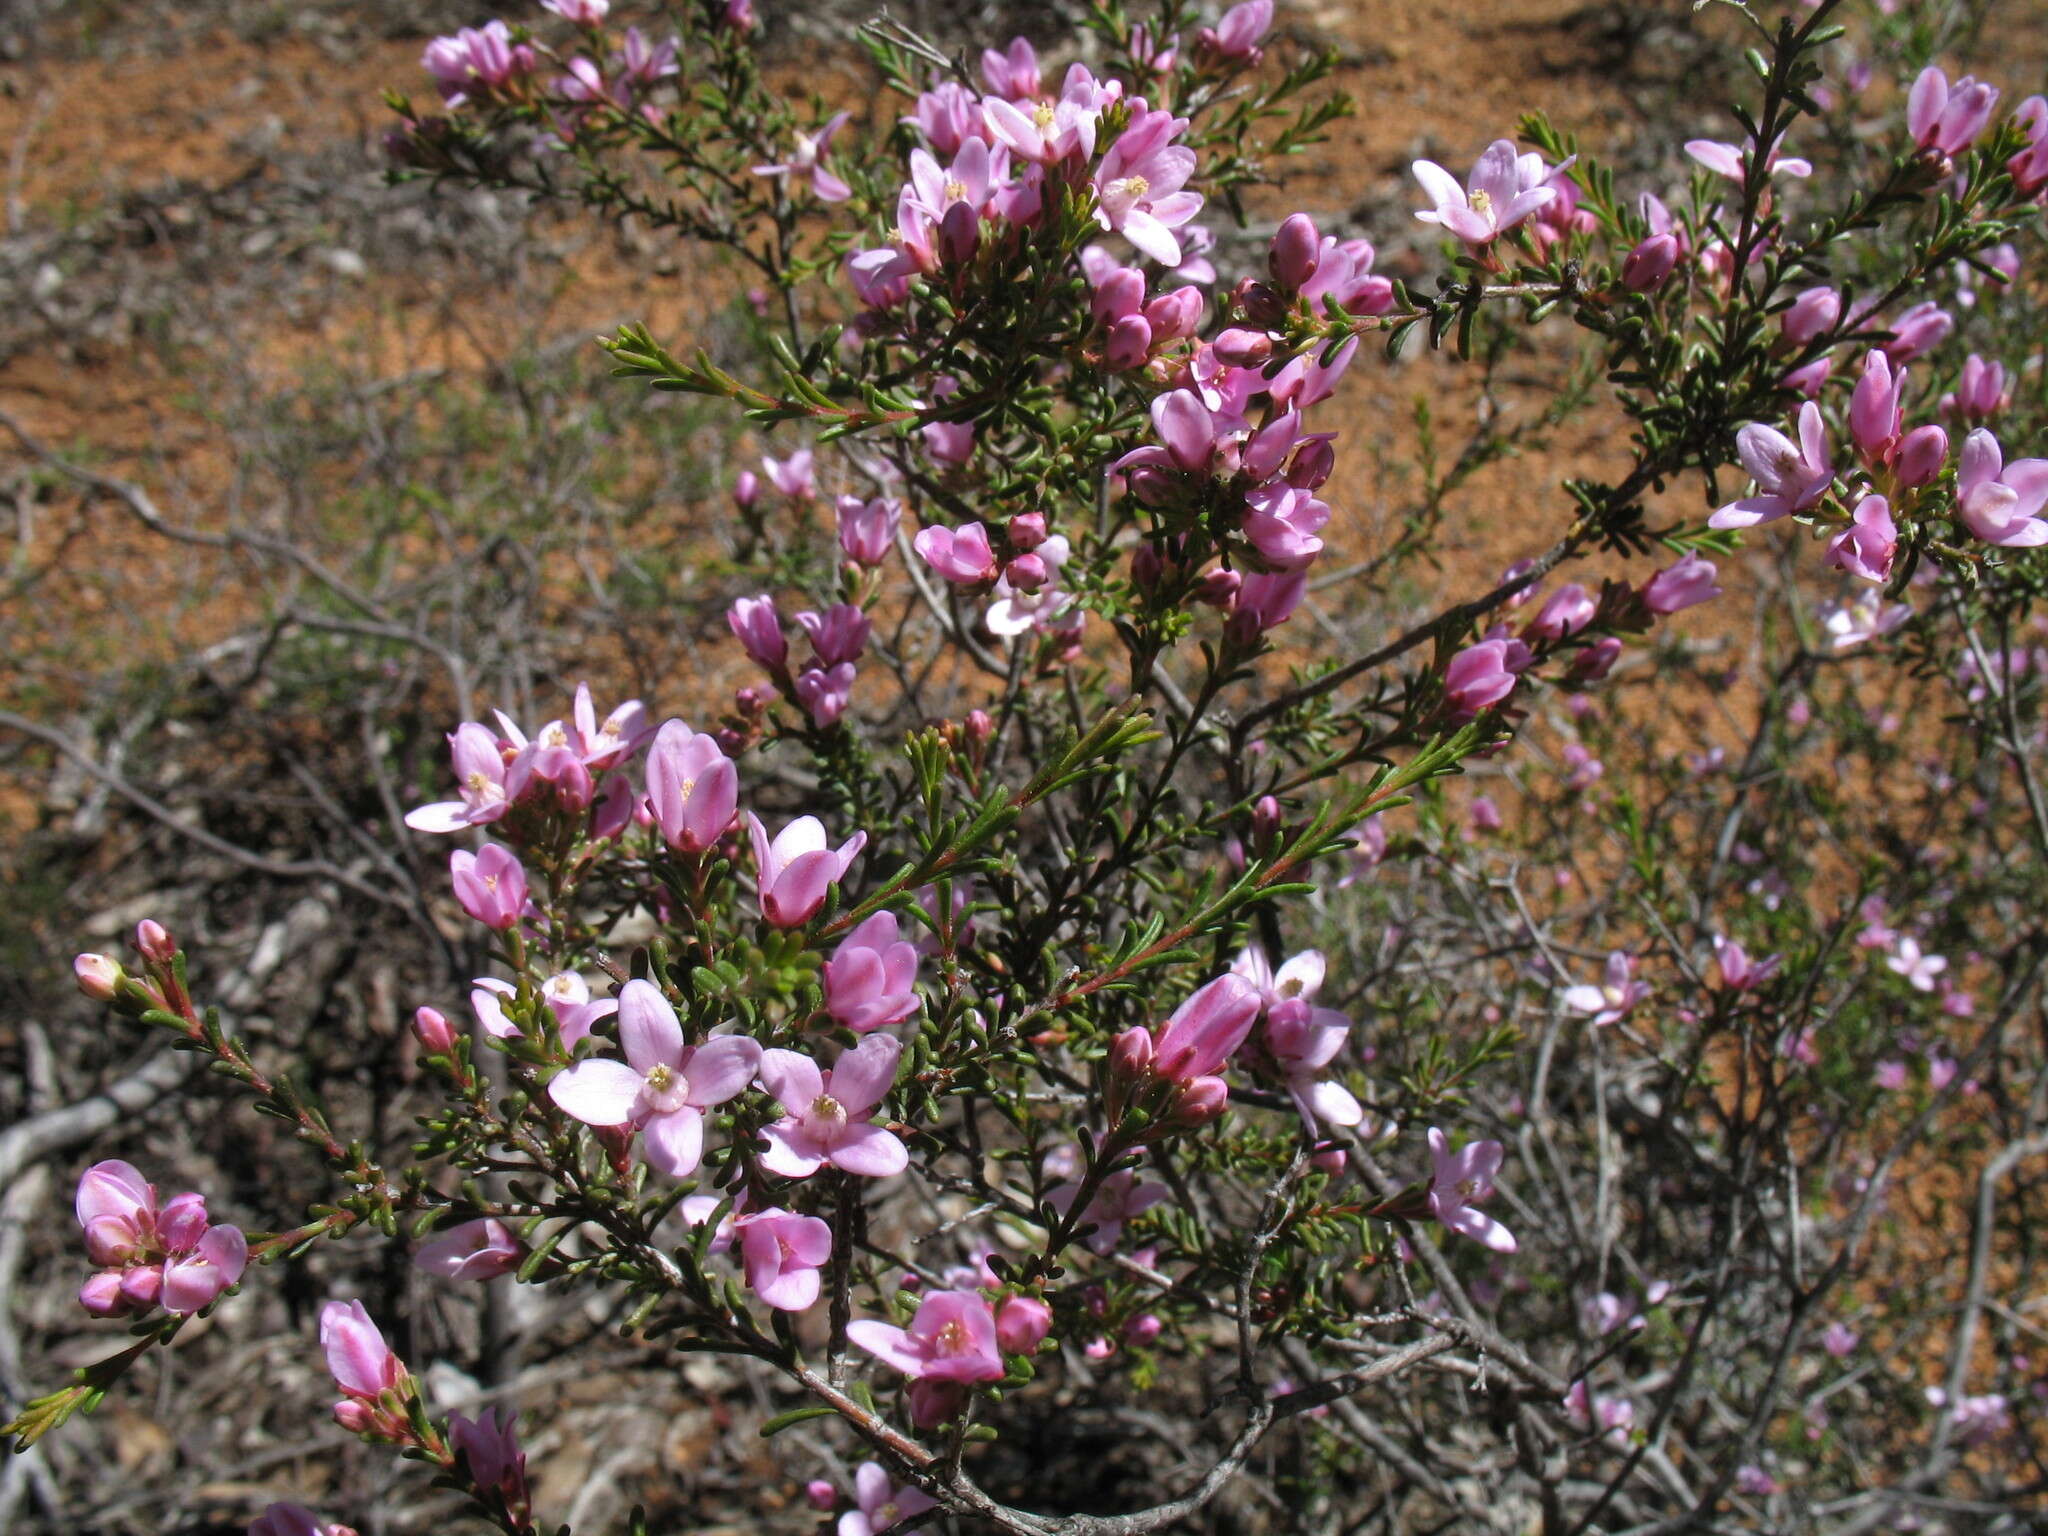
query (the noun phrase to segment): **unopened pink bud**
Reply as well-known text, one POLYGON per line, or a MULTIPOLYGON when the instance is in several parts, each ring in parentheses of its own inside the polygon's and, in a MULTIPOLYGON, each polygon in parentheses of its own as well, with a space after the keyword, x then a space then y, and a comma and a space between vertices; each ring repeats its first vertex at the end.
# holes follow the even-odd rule
POLYGON ((412 1028, 421 1045, 431 1054, 449 1054, 454 1051, 457 1037, 454 1029, 444 1014, 428 1005, 417 1008, 412 1028))
POLYGON ((1300 289, 1314 277, 1320 264, 1321 239, 1313 220, 1305 213, 1296 213, 1281 222, 1273 238, 1269 251, 1269 270, 1275 282, 1289 292, 1300 289))
POLYGON ((1181 1090, 1172 1119, 1175 1124, 1190 1128, 1202 1126, 1220 1117, 1228 1108, 1228 1088, 1223 1078, 1212 1076, 1194 1078, 1181 1090))
POLYGON ((1134 1079, 1142 1076, 1149 1071, 1155 1056, 1155 1042, 1150 1032, 1142 1027, 1135 1027, 1119 1034, 1114 1040, 1110 1056, 1111 1073, 1119 1078, 1134 1079))
POLYGON ((1661 285, 1675 268, 1679 254, 1679 244, 1675 235, 1668 232, 1649 236, 1628 253, 1622 264, 1621 281, 1631 292, 1646 293, 1661 285))
POLYGON ((1240 572, 1230 569, 1218 568, 1205 573, 1194 593, 1196 600, 1219 608, 1228 607, 1242 587, 1243 578, 1240 572))
POLYGON ((751 508, 758 498, 760 486, 759 477, 752 470, 742 470, 735 479, 732 491, 732 500, 742 511, 751 508))
POLYGON ((1347 1151, 1339 1146, 1330 1145, 1317 1149, 1310 1158, 1311 1165, 1320 1173, 1333 1178, 1342 1174, 1348 1163, 1347 1151))
POLYGON ((1949 444, 1947 434, 1940 425, 1928 424, 1907 433, 1900 443, 1894 465, 1900 484, 1909 488, 1929 484, 1938 476, 1946 459, 1949 444))
POLYGON ((1251 831, 1254 843, 1262 848, 1268 844, 1280 827, 1282 816, 1281 806, 1276 797, 1269 795, 1260 798, 1253 807, 1251 831))
POLYGON ((177 953, 177 945, 165 928, 154 920, 144 919, 138 924, 135 934, 135 946, 144 957, 152 962, 168 963, 177 953))
POLYGON ((1028 1354, 1034 1352, 1050 1331, 1053 1315, 1050 1306, 1041 1298, 1028 1296, 1014 1296, 1002 1303, 996 1314, 997 1341, 1002 1351, 1009 1354, 1028 1354))
POLYGON ((125 973, 119 963, 104 955, 84 952, 74 958, 74 974, 81 992, 90 999, 101 1002, 111 1001, 125 973))
POLYGON ((968 202, 953 202, 942 219, 939 234, 939 247, 942 258, 948 265, 959 266, 971 261, 979 245, 980 233, 980 217, 978 209, 968 202))
POLYGON ((1131 566, 1131 577, 1134 585, 1141 590, 1148 591, 1156 587, 1163 574, 1163 563, 1157 551, 1149 544, 1141 544, 1133 552, 1131 566))
POLYGON ((1213 346, 1217 357, 1227 364, 1240 367, 1258 367, 1270 360, 1273 352, 1273 338, 1265 332, 1242 328, 1230 328, 1216 336, 1213 346))
POLYGON ((1004 577, 1013 589, 1024 592, 1034 591, 1044 586, 1051 576, 1051 571, 1044 559, 1037 554, 1027 553, 1015 557, 1005 566, 1004 577))
POLYGON ((1136 1345, 1144 1345, 1153 1342, 1163 1330, 1163 1322, 1155 1313, 1141 1313, 1129 1319, 1123 1327, 1123 1337, 1126 1342, 1136 1345))
POLYGON ((1029 512, 1013 517, 1008 526, 1008 535, 1012 548, 1021 554, 1031 552, 1044 542, 1048 535, 1047 517, 1041 512, 1029 512))
POLYGON ((838 1500, 837 1491, 832 1483, 823 1479, 813 1479, 806 1486, 805 1494, 807 1503, 815 1510, 822 1512, 829 1512, 836 1507, 838 1500))

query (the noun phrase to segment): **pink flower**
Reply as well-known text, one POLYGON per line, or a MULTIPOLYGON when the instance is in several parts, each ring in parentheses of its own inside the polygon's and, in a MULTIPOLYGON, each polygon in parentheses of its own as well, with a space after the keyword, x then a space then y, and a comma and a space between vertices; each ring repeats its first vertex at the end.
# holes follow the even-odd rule
POLYGON ((1241 1046, 1257 1020, 1263 1003, 1259 993, 1241 977, 1227 972, 1201 987, 1178 1007, 1157 1036, 1153 1071, 1185 1084, 1217 1072, 1241 1046))
POLYGON ((1465 187, 1434 161, 1417 160, 1411 170, 1436 207, 1416 212, 1417 220, 1439 224, 1473 248, 1484 247, 1556 198, 1556 188, 1545 184, 1551 172, 1536 152, 1518 155, 1512 142, 1501 138, 1490 144, 1477 160, 1465 187))
POLYGON ((1897 531, 1892 519, 1888 501, 1883 496, 1872 495, 1862 498, 1854 512, 1851 526, 1830 541, 1824 563, 1868 581, 1881 583, 1888 579, 1897 547, 1897 531))
POLYGON ((821 203, 842 203, 852 195, 846 183, 825 169, 822 162, 832 139, 849 119, 850 113, 842 111, 835 114, 814 134, 796 133, 794 150, 786 162, 752 167, 753 174, 776 177, 794 175, 808 177, 813 193, 821 203))
POLYGON ((484 1281, 516 1270, 526 1254, 524 1248, 505 1223, 493 1217, 465 1222, 448 1229, 421 1246, 414 1255, 414 1263, 420 1269, 443 1278, 466 1281, 484 1281))
POLYGON ((1713 937, 1715 962, 1723 988, 1740 993, 1754 990, 1776 973, 1780 964, 1780 957, 1774 955, 1760 961, 1753 961, 1739 943, 1718 934, 1713 937))
POLYGON ((1447 702, 1455 719, 1468 720, 1506 699, 1513 690, 1517 678, 1508 665, 1508 642, 1499 638, 1479 642, 1456 653, 1446 668, 1444 681, 1447 702))
POLYGON ((530 1498, 526 1474, 526 1458, 516 1436, 516 1413, 511 1409, 500 1405, 475 1420, 461 1414, 450 1414, 448 1439, 452 1448, 463 1456, 471 1479, 481 1488, 495 1490, 514 1507, 522 1505, 530 1498))
POLYGON ((1896 1093, 1905 1087, 1907 1080, 1907 1065, 1901 1060, 1889 1060, 1878 1063, 1873 1070, 1873 1080, 1880 1089, 1896 1093))
POLYGON ((921 1005, 915 989, 919 959, 916 945, 901 940, 897 916, 887 911, 875 913, 850 931, 823 968, 822 979, 826 1008, 834 1019, 859 1034, 909 1019, 921 1005))
POLYGON ((1972 352, 1963 363, 1956 391, 1940 398, 1939 409, 1944 414, 1956 414, 1971 422, 1980 424, 2002 411, 2009 402, 2006 371, 2002 363, 1995 361, 1988 362, 1972 352))
POLYGON ((839 720, 850 703, 851 693, 857 674, 854 663, 843 662, 830 668, 812 667, 802 672, 793 680, 793 689, 815 727, 821 730, 828 728, 839 720))
MULTIPOLYGON (((1099 1184, 1083 1214, 1080 1226, 1093 1228, 1085 1240, 1088 1247, 1097 1254, 1108 1254, 1116 1247, 1126 1223, 1164 1200, 1169 1193, 1165 1185, 1154 1181, 1141 1182, 1136 1171, 1126 1169, 1109 1175, 1099 1184)), ((1047 1192, 1046 1199, 1054 1210, 1065 1216, 1080 1192, 1079 1183, 1064 1183, 1047 1192)))
POLYGON ((727 612, 728 625, 751 659, 770 672, 777 672, 785 665, 787 657, 787 641, 772 599, 765 595, 736 599, 727 612))
POLYGON ((1028 39, 1020 36, 1012 39, 1004 52, 985 48, 980 60, 982 76, 991 91, 1005 100, 1022 101, 1039 96, 1041 89, 1041 67, 1034 48, 1028 39))
POLYGON ((510 850, 498 844, 486 842, 474 855, 466 850, 454 850, 449 861, 455 894, 464 911, 476 922, 497 931, 507 931, 516 926, 527 903, 528 883, 522 864, 510 850))
POLYGON ((1892 338, 1883 344, 1882 350, 1894 364, 1902 365, 1932 349, 1948 336, 1954 327, 1954 318, 1933 301, 1924 301, 1903 312, 1889 327, 1894 333, 1892 338))
POLYGON ((481 724, 467 721, 448 737, 460 796, 455 802, 438 802, 417 807, 405 816, 407 826, 428 833, 447 833, 501 819, 521 793, 530 770, 530 759, 521 754, 508 766, 496 738, 481 724))
POLYGON ((894 1486, 885 1470, 875 1461, 861 1463, 854 1473, 855 1497, 858 1508, 841 1514, 835 1536, 874 1536, 905 1519, 932 1509, 935 1503, 929 1496, 912 1486, 894 1486))
POLYGON ((937 574, 954 585, 974 587, 992 583, 1000 571, 985 526, 975 522, 957 531, 936 525, 924 528, 913 539, 913 549, 937 574))
POLYGON ((856 661, 862 654, 870 632, 870 623, 865 613, 854 604, 838 604, 826 610, 823 615, 808 610, 797 614, 797 622, 809 638, 819 665, 826 667, 856 661))
POLYGON ((1571 583, 1560 588, 1547 601, 1530 624, 1527 633, 1552 641, 1562 639, 1584 628, 1592 619, 1598 606, 1581 584, 1571 583))
POLYGON ((1652 613, 1667 615, 1707 601, 1721 594, 1722 589, 1716 584, 1717 567, 1696 553, 1687 555, 1649 580, 1641 590, 1641 598, 1652 613))
POLYGON ((771 482, 781 494, 793 500, 807 501, 815 495, 812 449, 799 449, 783 461, 765 455, 761 462, 771 482))
POLYGON ((659 727, 646 761, 647 800, 650 813, 666 845, 681 852, 701 853, 715 846, 731 824, 737 808, 737 769, 711 735, 694 732, 680 720, 669 720, 659 727))
POLYGON ((1943 71, 1931 64, 1917 77, 1908 97, 1907 125, 1919 147, 1950 157, 1967 148, 1990 122, 2001 92, 1966 75, 1951 87, 1943 71))
POLYGON ((1590 1015, 1590 1025, 1597 1027, 1615 1023, 1627 1015, 1653 991, 1649 984, 1632 980, 1633 963, 1631 957, 1622 951, 1614 951, 1607 957, 1602 984, 1596 985, 1580 984, 1567 988, 1562 995, 1564 1005, 1579 1013, 1590 1015))
POLYGON ((1867 353, 1850 401, 1849 423, 1851 436, 1866 463, 1875 467, 1888 463, 1898 446, 1903 424, 1901 401, 1905 378, 1903 369, 1895 373, 1884 350, 1874 350, 1867 353))
POLYGON ((1427 1135, 1434 1168, 1427 1198, 1431 1212, 1442 1225, 1476 1240, 1495 1252, 1514 1253, 1517 1247, 1515 1239, 1501 1223, 1476 1208, 1477 1203, 1489 1197, 1504 1154, 1502 1143, 1488 1140, 1476 1141, 1452 1155, 1445 1132, 1432 1126, 1427 1135))
POLYGON ((1819 611, 1821 626, 1834 650, 1843 650, 1890 633, 1912 617, 1912 608, 1907 604, 1882 605, 1876 592, 1862 591, 1846 602, 1824 604, 1819 611))
POLYGON ((858 497, 843 494, 837 501, 838 536, 841 549, 850 561, 873 568, 885 563, 901 517, 901 504, 892 498, 877 497, 864 502, 858 497))
MULTIPOLYGON (((1754 152, 1754 139, 1749 139, 1741 146, 1699 139, 1686 142, 1683 146, 1687 155, 1712 172, 1738 182, 1746 181, 1748 163, 1754 152)), ((1804 159, 1782 156, 1779 145, 1774 145, 1766 163, 1767 173, 1802 178, 1811 176, 1812 164, 1804 159)))
POLYGON ((924 1295, 908 1330, 864 1318, 848 1324, 847 1335, 852 1342, 912 1379, 962 1383, 999 1380, 1005 1373, 992 1310, 984 1296, 972 1291, 935 1291, 924 1295))
POLYGON ((1737 455, 1754 480, 1759 493, 1718 508, 1708 521, 1714 529, 1745 528, 1808 509, 1820 500, 1834 480, 1822 416, 1817 404, 1810 400, 1801 406, 1798 417, 1798 445, 1773 428, 1755 422, 1737 431, 1737 455))
POLYGON ((827 1221, 777 1208, 734 1216, 731 1225, 739 1239, 748 1285, 769 1307, 784 1311, 803 1311, 815 1303, 822 1288, 818 1269, 831 1259, 832 1231, 827 1221))
POLYGON ((868 1177, 886 1177, 902 1172, 908 1161, 907 1147, 892 1132, 869 1122, 895 1080, 903 1046, 891 1036, 872 1034, 842 1053, 832 1071, 823 1073, 809 1055, 780 1049, 763 1052, 760 1067, 761 1084, 780 1102, 787 1115, 763 1130, 769 1148, 758 1160, 767 1171, 793 1178, 806 1178, 828 1162, 844 1171, 868 1177))
POLYGON ((1251 65, 1258 62, 1262 51, 1258 45, 1270 29, 1274 10, 1273 0, 1242 0, 1224 13, 1214 28, 1204 28, 1197 34, 1197 48, 1204 56, 1251 65))
POLYGON ((1343 888, 1370 874, 1384 858, 1389 838, 1380 813, 1376 813, 1360 824, 1352 833, 1351 847, 1347 854, 1346 872, 1338 881, 1339 889, 1343 888))
POLYGON ((2048 459, 2023 459, 2003 467, 2001 447, 1991 432, 1979 427, 1966 437, 1960 457, 1956 483, 1958 516, 1976 537, 2001 547, 2032 547, 2048 542, 2048 525, 2039 515, 2048 499, 2048 459))
POLYGON ((1804 290, 1796 296, 1792 305, 1780 315, 1781 328, 1786 339, 1796 345, 1802 346, 1834 328, 1841 316, 1842 302, 1838 291, 1825 285, 1804 290))
POLYGON ((1827 1353, 1837 1359, 1845 1357, 1854 1350, 1860 1336, 1846 1324, 1838 1320, 1830 1324, 1823 1334, 1822 1343, 1827 1353))
POLYGON ((824 827, 816 817, 804 816, 793 820, 771 840, 760 818, 750 811, 745 814, 756 864, 758 893, 763 917, 777 928, 794 928, 809 920, 823 906, 830 887, 842 879, 867 841, 865 832, 857 832, 836 850, 830 849, 824 827))
POLYGON ((996 1331, 999 1345, 1005 1354, 1032 1354, 1050 1332, 1053 1320, 1052 1308, 1042 1299, 1035 1296, 1013 1295, 1001 1303, 996 1313, 996 1331))
POLYGON ((247 1263, 247 1245, 242 1233, 233 1225, 209 1223, 202 1195, 185 1192, 159 1206, 156 1191, 130 1163, 111 1159, 95 1164, 83 1174, 75 1192, 74 1212, 83 1230, 88 1257, 101 1269, 81 1289, 79 1301, 89 1313, 101 1317, 145 1312, 160 1304, 171 1315, 192 1315, 214 1302, 241 1277, 247 1263))
POLYGON ((1903 936, 1898 939, 1893 953, 1888 956, 1886 962, 1889 969, 1905 978, 1914 989, 1923 992, 1933 992, 1936 987, 1936 978, 1949 967, 1947 959, 1941 955, 1924 953, 1916 939, 1910 936, 1903 936))
POLYGON ((644 1155, 651 1166, 677 1179, 693 1173, 701 1161, 704 1111, 744 1092, 763 1056, 759 1044, 743 1036, 711 1036, 696 1048, 686 1047, 678 1017, 657 986, 637 977, 620 989, 617 1030, 626 1061, 594 1057, 579 1061, 549 1081, 549 1096, 561 1110, 583 1123, 603 1127, 631 1127, 644 1132, 644 1155))
POLYGON ((1084 66, 1078 63, 1070 66, 1057 101, 1037 100, 1029 108, 998 96, 984 97, 980 106, 987 133, 1020 158, 1037 164, 1052 165, 1074 154, 1084 158, 1093 156, 1100 110, 1112 99, 1084 66))
POLYGON ((1096 173, 1097 219, 1103 228, 1119 232, 1143 254, 1169 267, 1180 265, 1183 253, 1173 231, 1191 221, 1204 204, 1201 195, 1181 190, 1198 163, 1192 150, 1169 143, 1188 123, 1166 111, 1135 112, 1129 125, 1105 155, 1096 173))
POLYGON ((454 34, 431 39, 421 59, 422 67, 434 78, 445 103, 452 107, 463 105, 477 95, 487 96, 535 68, 535 56, 530 46, 514 43, 506 22, 494 19, 475 29, 463 28, 454 34))
POLYGON ((1308 492, 1284 483, 1261 486, 1245 496, 1247 511, 1242 525, 1245 537, 1269 565, 1284 571, 1306 566, 1322 551, 1323 543, 1315 534, 1330 521, 1330 507, 1308 492))
POLYGON ((379 1330, 360 1301, 327 1301, 320 1315, 320 1340, 330 1374, 344 1395, 344 1401, 335 1405, 335 1415, 343 1427, 363 1433, 379 1413, 378 1399, 387 1392, 403 1391, 410 1377, 405 1366, 389 1348, 379 1330))

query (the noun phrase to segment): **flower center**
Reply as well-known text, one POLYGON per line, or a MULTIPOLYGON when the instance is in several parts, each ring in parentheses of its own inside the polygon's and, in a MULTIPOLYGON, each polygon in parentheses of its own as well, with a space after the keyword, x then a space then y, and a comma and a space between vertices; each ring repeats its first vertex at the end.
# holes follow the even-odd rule
POLYGON ((671 1089, 676 1078, 673 1069, 665 1064, 656 1063, 645 1075, 646 1088, 652 1094, 659 1094, 671 1089))
POLYGON ((1034 107, 1032 115, 1035 125, 1042 130, 1051 126, 1055 120, 1056 115, 1055 108, 1048 102, 1040 102, 1034 107))
POLYGON ((892 1500, 881 1504, 875 1512, 871 1522, 878 1531, 896 1523, 901 1517, 901 1512, 897 1503, 892 1500))
POLYGON ((1490 194, 1481 189, 1474 189, 1469 194, 1469 205, 1473 211, 1485 215, 1491 211, 1492 201, 1490 194))
POLYGON ((542 745, 549 747, 565 747, 568 743, 566 731, 558 722, 550 725, 542 734, 542 745))
POLYGON ((471 795, 483 796, 493 787, 490 777, 481 770, 471 771, 464 782, 471 795))
POLYGON ((1149 183, 1146 177, 1136 175, 1123 179, 1119 185, 1122 192, 1134 200, 1143 198, 1149 190, 1149 183))
POLYGON ((1478 1180, 1473 1178, 1467 1178, 1457 1182, 1456 1191, 1460 1197, 1468 1201, 1477 1198, 1480 1192, 1480 1184, 1478 1180))
POLYGON ((949 204, 966 200, 968 191, 966 185, 957 178, 949 178, 944 185, 944 194, 949 204))
POLYGON ((971 1341, 969 1331, 963 1323, 956 1321, 949 1321, 940 1328, 934 1341, 937 1351, 944 1355, 955 1355, 963 1352, 970 1347, 971 1341))
POLYGON ((848 1117, 845 1107, 835 1098, 828 1094, 821 1094, 814 1100, 809 1112, 810 1118, 827 1122, 836 1125, 845 1123, 848 1117))

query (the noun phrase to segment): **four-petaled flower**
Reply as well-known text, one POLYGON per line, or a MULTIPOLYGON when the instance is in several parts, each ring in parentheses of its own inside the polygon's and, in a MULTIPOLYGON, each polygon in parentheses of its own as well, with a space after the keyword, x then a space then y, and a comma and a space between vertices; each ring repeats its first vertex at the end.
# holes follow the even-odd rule
POLYGON ((1496 1252, 1514 1253, 1517 1246, 1514 1237, 1502 1224, 1475 1206, 1493 1193, 1493 1179, 1503 1161, 1503 1144, 1489 1140, 1472 1142, 1453 1155, 1443 1130, 1432 1127, 1427 1134, 1434 1167, 1428 1194, 1429 1210, 1442 1225, 1476 1240, 1496 1252))

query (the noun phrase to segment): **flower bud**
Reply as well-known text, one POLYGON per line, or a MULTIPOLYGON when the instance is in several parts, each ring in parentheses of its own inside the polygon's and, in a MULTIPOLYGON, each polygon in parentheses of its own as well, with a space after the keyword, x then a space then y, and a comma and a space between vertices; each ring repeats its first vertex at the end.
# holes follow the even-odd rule
POLYGON ((1312 1154, 1310 1160, 1311 1166, 1324 1175, 1333 1178, 1340 1176, 1344 1171, 1348 1162, 1347 1152, 1343 1147, 1332 1144, 1324 1144, 1312 1154))
POLYGON ((1803 345, 1834 327, 1840 318, 1842 307, 1840 295, 1834 288, 1819 286, 1802 291, 1780 318, 1781 328, 1786 339, 1796 345, 1803 345))
POLYGON ((144 957, 152 962, 168 963, 177 953, 177 945, 167 930, 154 920, 144 919, 138 924, 135 934, 135 946, 144 957))
POLYGON ((1266 327, 1276 326, 1284 322, 1288 311, 1286 302, 1267 285, 1246 280, 1235 290, 1234 295, 1243 314, 1252 325, 1266 327))
POLYGON ((74 958, 74 974, 81 992, 90 999, 100 1002, 112 1001, 124 976, 123 968, 108 956, 84 952, 74 958))
POLYGON ((967 739, 971 748, 978 749, 984 747, 994 734, 994 722, 986 711, 977 708, 970 711, 965 722, 967 739))
POLYGON ((1321 244, 1320 236, 1311 218, 1305 213, 1297 212, 1281 222, 1269 247, 1269 271, 1279 287, 1290 292, 1298 290, 1314 277, 1319 267, 1321 244))
POLYGON ((1111 325, 1104 355, 1105 365, 1112 371, 1127 371, 1141 367, 1150 357, 1153 339, 1152 328, 1142 315, 1135 314, 1118 319, 1111 325))
POLYGON ((431 1054, 452 1054, 456 1045, 456 1032, 444 1014, 428 1005, 417 1008, 413 1024, 413 1032, 424 1049, 431 1054))
POLYGON ((1133 1027, 1115 1037, 1110 1055, 1110 1069, 1113 1076, 1125 1079, 1134 1079, 1144 1076, 1151 1068, 1155 1053, 1155 1043, 1150 1032, 1142 1027, 1133 1027))
POLYGON ((1217 568, 1205 573, 1195 590, 1194 595, 1197 601, 1219 608, 1228 607, 1241 589, 1243 580, 1242 574, 1232 569, 1217 568))
POLYGON ((1647 293, 1660 286, 1675 268, 1679 254, 1679 246, 1676 236, 1668 232, 1649 236, 1630 251, 1624 259, 1621 270, 1622 285, 1632 292, 1647 293))
POLYGON ((996 1312, 996 1336, 1001 1350, 1007 1354, 1028 1354, 1034 1352, 1049 1333, 1053 1319, 1052 1309, 1042 1298, 1018 1295, 1005 1300, 996 1312))
POLYGON ((1286 472, 1285 478, 1290 485, 1303 490, 1316 490, 1327 481, 1334 469, 1335 457, 1333 443, 1326 437, 1316 437, 1303 442, 1296 450, 1286 472))
POLYGON ((1282 814, 1281 807, 1276 797, 1267 795, 1260 798, 1254 805, 1251 821, 1251 836, 1253 844, 1262 851, 1270 845, 1281 824, 1282 814))
POLYGON ((832 1483, 823 1479, 813 1479, 806 1485, 805 1494, 806 1500, 813 1509, 822 1512, 830 1512, 836 1505, 838 1500, 837 1491, 832 1483))
POLYGON ((978 247, 980 235, 980 212, 969 202, 954 202, 947 210, 941 222, 939 234, 939 247, 942 258, 948 265, 959 266, 971 261, 978 247))
POLYGON ((1228 1088, 1223 1078, 1212 1076, 1197 1077, 1186 1084, 1179 1095, 1172 1118, 1172 1124, 1189 1128, 1202 1126, 1220 1117, 1228 1108, 1228 1088))
POLYGON ((1035 591, 1044 586, 1051 576, 1051 571, 1044 559, 1034 552, 1016 556, 1005 567, 1004 576, 1012 589, 1022 592, 1035 591))
POLYGON ((1135 1345, 1144 1345, 1153 1342, 1163 1330, 1163 1322, 1157 1315, 1149 1312, 1135 1315, 1125 1323, 1122 1333, 1125 1341, 1135 1345))
POLYGON ((1131 580, 1140 590, 1149 591, 1156 587, 1163 574, 1163 563, 1156 549, 1151 544, 1141 544, 1133 552, 1131 564, 1131 580))
POLYGON ((1900 484, 1909 488, 1929 484, 1938 476, 1945 461, 1949 447, 1947 433, 1939 425, 1927 424, 1907 433, 1900 443, 1894 465, 1900 484))
POLYGON ((760 485, 758 476, 752 470, 742 470, 735 479, 732 491, 732 498, 736 506, 743 511, 752 507, 758 498, 760 485))
POLYGON ((1047 518, 1043 512, 1029 512, 1013 517, 1008 526, 1008 536, 1012 548, 1021 554, 1031 552, 1044 542, 1048 534, 1047 518))
POLYGON ((1212 345, 1216 354, 1223 362, 1240 367, 1258 367, 1270 360, 1273 350, 1273 338, 1266 332, 1242 328, 1230 328, 1219 334, 1212 345))

